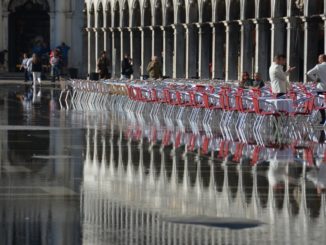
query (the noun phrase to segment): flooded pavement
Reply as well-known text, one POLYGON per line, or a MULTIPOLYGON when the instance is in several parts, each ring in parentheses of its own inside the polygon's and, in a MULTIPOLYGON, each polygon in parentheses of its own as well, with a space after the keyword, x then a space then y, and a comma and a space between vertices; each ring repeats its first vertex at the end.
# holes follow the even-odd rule
POLYGON ((325 227, 326 147, 323 143, 325 139, 324 131, 317 130, 295 139, 270 139, 264 147, 251 142, 246 143, 226 140, 218 132, 208 136, 202 129, 193 133, 190 127, 130 116, 118 110, 106 111, 81 111, 61 109, 58 100, 61 91, 52 87, 37 88, 1 85, 0 122, 0 244, 148 244, 324 244, 326 240, 325 227))

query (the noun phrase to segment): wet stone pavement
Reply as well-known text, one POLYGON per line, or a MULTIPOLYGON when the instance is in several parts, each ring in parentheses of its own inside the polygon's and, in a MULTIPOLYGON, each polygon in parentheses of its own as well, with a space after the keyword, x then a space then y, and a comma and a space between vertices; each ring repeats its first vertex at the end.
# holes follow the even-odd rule
POLYGON ((261 146, 223 140, 220 134, 207 137, 201 132, 196 136, 188 129, 179 130, 177 125, 172 129, 161 122, 131 120, 129 116, 118 111, 79 111, 60 108, 59 98, 60 92, 59 88, 47 86, 36 88, 20 85, 1 85, 0 96, 0 244, 90 244, 140 244, 186 244, 325 244, 326 205, 325 200, 326 174, 324 132, 315 131, 314 141, 305 137, 289 144, 261 146), (215 151, 206 151, 206 143, 215 151))

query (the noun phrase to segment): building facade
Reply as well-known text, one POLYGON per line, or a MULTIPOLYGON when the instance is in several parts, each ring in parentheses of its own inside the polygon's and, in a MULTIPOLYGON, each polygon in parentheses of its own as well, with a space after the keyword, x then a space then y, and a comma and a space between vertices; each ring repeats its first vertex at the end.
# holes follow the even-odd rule
POLYGON ((0 26, 2 31, 0 33, 0 52, 5 50, 8 51, 7 56, 7 64, 4 70, 15 71, 21 57, 22 53, 26 52, 30 53, 40 48, 49 49, 55 48, 64 42, 69 46, 71 46, 69 62, 69 66, 78 68, 82 73, 83 51, 82 33, 83 25, 83 0, 0 0, 0 26))
POLYGON ((288 64, 298 68, 291 76, 291 81, 300 81, 305 80, 304 73, 317 62, 317 55, 325 51, 325 6, 325 0, 86 0, 84 8, 85 29, 84 41, 88 48, 87 60, 89 73, 96 71, 96 61, 101 51, 106 50, 111 61, 111 68, 113 77, 119 77, 122 57, 125 53, 130 54, 134 62, 134 78, 146 74, 146 66, 153 55, 161 57, 164 76, 176 78, 219 78, 229 80, 236 80, 241 76, 241 72, 246 71, 252 73, 256 71, 261 73, 264 79, 268 79, 268 68, 275 54, 287 54, 288 64))

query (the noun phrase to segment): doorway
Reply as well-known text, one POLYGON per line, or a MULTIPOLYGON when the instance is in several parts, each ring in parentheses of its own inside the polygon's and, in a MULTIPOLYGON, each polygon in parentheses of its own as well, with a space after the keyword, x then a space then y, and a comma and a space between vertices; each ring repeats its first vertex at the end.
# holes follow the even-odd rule
POLYGON ((21 1, 13 0, 9 7, 9 54, 8 58, 9 64, 9 71, 12 72, 18 71, 19 65, 21 62, 22 54, 27 52, 30 56, 33 53, 37 53, 42 59, 42 60, 47 58, 49 52, 50 32, 50 26, 49 7, 46 0, 38 1, 26 0, 28 1, 21 1), (17 6, 17 2, 23 2, 22 4, 17 6))

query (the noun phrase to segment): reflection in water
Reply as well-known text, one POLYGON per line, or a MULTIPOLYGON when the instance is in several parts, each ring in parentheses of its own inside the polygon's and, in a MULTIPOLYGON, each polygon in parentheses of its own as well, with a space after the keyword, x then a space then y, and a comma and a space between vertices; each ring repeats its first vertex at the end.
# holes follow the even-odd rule
MULTIPOLYGON (((323 230, 325 222, 325 197, 322 193, 325 180, 324 169, 326 165, 323 161, 315 166, 310 164, 307 150, 286 147, 266 148, 244 145, 240 146, 233 142, 225 142, 215 153, 203 154, 200 149, 189 151, 189 145, 180 145, 177 149, 175 140, 167 141, 168 133, 172 139, 173 133, 164 132, 161 139, 157 138, 155 142, 143 135, 160 134, 157 127, 153 133, 148 129, 141 132, 139 128, 127 129, 120 122, 118 127, 112 120, 109 134, 101 134, 101 129, 87 130, 87 148, 84 167, 84 179, 82 197, 84 243, 99 244, 106 242, 120 244, 258 244, 265 242, 269 244, 272 240, 277 244, 308 244, 312 239, 325 240, 326 236, 323 230), (266 224, 256 228, 238 231, 185 224, 177 224, 164 221, 166 217, 178 217, 181 216, 192 217, 197 216, 220 217, 229 217, 260 220, 266 224), (100 147, 102 152, 98 153, 100 147)), ((324 152, 324 146, 317 144, 309 150, 324 152)))

